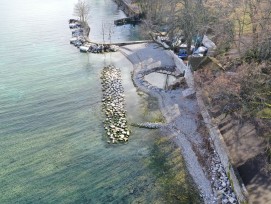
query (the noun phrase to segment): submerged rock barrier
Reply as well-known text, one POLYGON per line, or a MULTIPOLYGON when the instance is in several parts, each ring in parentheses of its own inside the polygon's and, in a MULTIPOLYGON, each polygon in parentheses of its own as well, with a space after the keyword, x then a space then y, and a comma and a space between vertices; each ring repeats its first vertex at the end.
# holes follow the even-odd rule
POLYGON ((147 122, 143 123, 133 123, 130 125, 141 128, 154 129, 158 129, 165 126, 165 125, 164 123, 160 123, 154 122, 155 123, 150 122, 147 122))
POLYGON ((112 143, 114 144, 120 142, 127 142, 131 132, 128 128, 126 116, 126 111, 124 105, 125 105, 124 94, 124 90, 121 81, 121 73, 120 69, 114 66, 110 65, 105 67, 104 67, 101 73, 102 86, 103 96, 102 100, 103 106, 103 111, 106 117, 104 124, 104 128, 106 132, 108 139, 109 137, 108 143, 112 143))

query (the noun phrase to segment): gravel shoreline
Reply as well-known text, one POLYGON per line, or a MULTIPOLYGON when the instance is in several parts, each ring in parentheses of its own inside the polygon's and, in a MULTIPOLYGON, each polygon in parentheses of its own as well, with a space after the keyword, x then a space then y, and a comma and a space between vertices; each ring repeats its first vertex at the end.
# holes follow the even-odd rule
MULTIPOLYGON (((160 48, 155 44, 139 44, 121 47, 120 51, 133 65, 134 69, 132 74, 132 78, 136 87, 141 90, 157 98, 158 98, 161 111, 166 120, 166 125, 161 127, 161 130, 167 134, 171 135, 172 138, 181 149, 187 168, 193 179, 205 203, 209 204, 214 203, 220 203, 224 204, 233 203, 238 203, 235 195, 230 185, 230 183, 217 155, 215 152, 208 154, 208 158, 210 166, 204 167, 200 164, 197 153, 193 148, 195 146, 199 147, 199 151, 205 151, 202 146, 203 138, 197 130, 198 122, 197 117, 200 113, 196 98, 190 97, 185 94, 186 91, 181 89, 169 91, 166 91, 153 86, 144 80, 144 75, 156 71, 158 67, 171 70, 175 66, 174 59, 164 50, 160 48)), ((178 74, 175 69, 173 74, 178 74)))

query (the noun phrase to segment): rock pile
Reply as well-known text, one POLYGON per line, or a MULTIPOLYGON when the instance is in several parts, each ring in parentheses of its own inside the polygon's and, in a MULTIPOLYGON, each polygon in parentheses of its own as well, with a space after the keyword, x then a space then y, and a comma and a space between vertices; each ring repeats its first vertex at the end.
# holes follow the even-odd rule
POLYGON ((215 154, 212 159, 211 164, 211 168, 212 184, 217 193, 218 199, 223 204, 237 204, 238 202, 235 194, 232 189, 231 184, 227 175, 220 161, 219 157, 215 154))
POLYGON ((185 74, 183 73, 179 73, 176 68, 175 66, 169 67, 171 66, 167 66, 165 67, 158 67, 150 69, 144 69, 138 72, 134 78, 133 79, 136 84, 140 84, 141 85, 145 88, 144 91, 148 93, 152 92, 150 93, 153 95, 154 95, 158 93, 168 91, 163 89, 154 86, 144 79, 145 76, 151 73, 157 72, 156 73, 166 74, 177 77, 181 77, 185 74))
POLYGON ((86 42, 85 38, 84 29, 82 23, 78 20, 74 19, 70 19, 69 22, 69 28, 71 29, 72 33, 72 38, 70 39, 70 43, 74 45, 74 46, 79 48, 81 46, 86 42))
POLYGON ((104 129, 106 130, 108 138, 109 138, 108 143, 112 143, 114 144, 120 142, 127 142, 130 135, 130 130, 128 129, 126 115, 126 111, 124 108, 124 91, 123 87, 121 83, 121 74, 120 69, 111 65, 103 68, 101 75, 102 85, 103 96, 102 100, 103 104, 103 111, 106 116, 104 123, 104 129))

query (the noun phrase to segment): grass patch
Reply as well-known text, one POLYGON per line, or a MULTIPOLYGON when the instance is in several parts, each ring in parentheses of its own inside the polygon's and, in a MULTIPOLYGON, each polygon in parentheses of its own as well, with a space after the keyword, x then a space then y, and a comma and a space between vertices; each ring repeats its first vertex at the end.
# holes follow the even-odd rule
POLYGON ((241 34, 248 34, 252 33, 252 26, 250 17, 248 12, 243 10, 245 9, 243 8, 239 8, 241 7, 237 8, 236 8, 234 12, 232 13, 231 18, 233 19, 234 23, 234 29, 236 33, 241 32, 241 34), (239 23, 240 21, 240 25, 239 23))
POLYGON ((257 117, 265 119, 271 119, 271 108, 264 108, 264 109, 260 111, 257 113, 257 117))

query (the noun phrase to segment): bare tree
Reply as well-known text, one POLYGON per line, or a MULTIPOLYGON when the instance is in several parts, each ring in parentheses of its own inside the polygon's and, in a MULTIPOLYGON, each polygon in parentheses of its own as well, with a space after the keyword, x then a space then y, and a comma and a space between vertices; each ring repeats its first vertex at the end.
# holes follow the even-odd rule
POLYGON ((109 43, 112 43, 112 35, 114 32, 114 30, 111 23, 104 23, 104 22, 103 20, 102 25, 101 32, 103 40, 103 44, 105 44, 106 36, 109 41, 109 43))
POLYGON ((90 7, 88 3, 84 0, 77 0, 79 1, 75 4, 74 9, 74 15, 78 17, 79 17, 80 21, 85 22, 86 22, 88 17, 89 17, 90 13, 90 7))
POLYGON ((240 54, 246 54, 250 58, 254 58, 258 60, 266 59, 270 58, 271 54, 271 42, 270 38, 271 30, 271 0, 244 0, 242 1, 232 0, 233 3, 234 1, 235 7, 233 10, 232 19, 235 24, 236 40, 236 46, 240 54))
POLYGON ((206 1, 198 0, 138 0, 141 10, 145 13, 146 19, 145 21, 147 26, 151 32, 158 33, 162 31, 166 31, 166 33, 170 40, 177 36, 182 36, 186 39, 188 53, 190 53, 192 43, 195 37, 199 35, 201 36, 205 34, 209 28, 213 28, 218 24, 221 26, 225 24, 225 22, 222 23, 220 19, 220 10, 216 10, 212 5, 220 1, 214 0, 204 0, 206 1))

